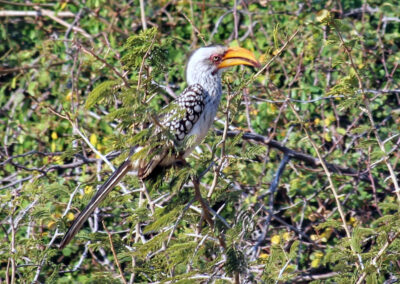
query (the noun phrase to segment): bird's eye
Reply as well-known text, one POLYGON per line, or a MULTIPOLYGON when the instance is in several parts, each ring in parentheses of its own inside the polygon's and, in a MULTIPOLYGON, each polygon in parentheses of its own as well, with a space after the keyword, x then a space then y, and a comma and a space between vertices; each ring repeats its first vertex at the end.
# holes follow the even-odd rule
POLYGON ((214 62, 219 62, 221 59, 221 57, 217 55, 214 55, 213 54, 212 59, 214 62))

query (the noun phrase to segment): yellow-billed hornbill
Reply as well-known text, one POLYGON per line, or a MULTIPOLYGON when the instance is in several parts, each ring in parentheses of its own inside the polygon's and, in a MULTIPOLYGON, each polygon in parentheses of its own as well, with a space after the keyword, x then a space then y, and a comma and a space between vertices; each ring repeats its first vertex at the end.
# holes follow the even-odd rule
POLYGON ((84 210, 77 217, 65 235, 59 246, 61 248, 65 247, 79 230, 98 205, 107 195, 110 191, 130 170, 138 170, 138 176, 141 180, 148 178, 155 168, 160 166, 165 167, 171 166, 179 160, 185 159, 192 151, 205 137, 212 124, 219 106, 222 93, 221 75, 224 68, 239 65, 246 65, 255 67, 259 67, 259 64, 252 52, 243 48, 235 47, 230 48, 218 45, 198 48, 190 57, 186 69, 186 78, 188 86, 182 93, 173 103, 176 107, 164 120, 164 126, 169 127, 170 131, 175 134, 176 142, 181 143, 188 137, 193 136, 193 140, 189 147, 185 149, 178 154, 171 154, 170 146, 158 151, 150 160, 146 159, 132 160, 133 153, 141 149, 141 147, 136 147, 125 161, 108 179, 100 188, 84 210), (183 115, 178 117, 175 115, 177 111, 183 112, 183 115))

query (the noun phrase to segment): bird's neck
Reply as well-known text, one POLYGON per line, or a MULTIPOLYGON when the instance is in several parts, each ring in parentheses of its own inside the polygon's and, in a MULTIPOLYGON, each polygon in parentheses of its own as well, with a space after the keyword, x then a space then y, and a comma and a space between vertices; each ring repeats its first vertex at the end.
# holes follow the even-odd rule
POLYGON ((199 70, 197 70, 201 72, 190 72, 188 77, 187 75, 187 81, 188 85, 196 84, 200 84, 207 93, 209 97, 209 99, 211 99, 215 102, 219 102, 222 92, 221 75, 221 71, 213 72, 215 73, 208 71, 210 70, 205 70, 202 72, 199 70))

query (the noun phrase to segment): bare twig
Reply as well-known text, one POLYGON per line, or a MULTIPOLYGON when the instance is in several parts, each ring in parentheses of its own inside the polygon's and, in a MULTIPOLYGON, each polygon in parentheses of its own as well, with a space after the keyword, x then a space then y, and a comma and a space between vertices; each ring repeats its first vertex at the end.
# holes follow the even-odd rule
POLYGON ((147 29, 147 25, 145 11, 145 5, 143 0, 140 0, 140 5, 141 19, 143 30, 146 30, 147 29))
POLYGON ((199 37, 202 41, 205 46, 206 44, 206 42, 203 35, 202 34, 194 24, 193 22, 185 13, 181 12, 181 13, 190 24, 199 37))
POLYGON ((16 272, 17 274, 16 267, 16 252, 17 254, 16 247, 16 242, 15 244, 16 238, 16 228, 14 222, 14 220, 15 206, 11 215, 10 221, 11 231, 11 241, 10 245, 11 255, 10 262, 11 260, 11 284, 15 284, 16 282, 16 272))
MULTIPOLYGON (((40 11, 6 11, 2 10, 4 11, 0 11, 0 17, 38 17, 43 16, 43 13, 40 11)), ((71 12, 67 11, 61 11, 57 13, 57 17, 62 18, 68 18, 75 17, 75 14, 71 12)))
POLYGON ((37 6, 50 7, 54 7, 55 5, 55 3, 39 3, 19 2, 3 0, 0 0, 0 4, 1 3, 9 5, 19 6, 28 7, 37 6))
MULTIPOLYGON (((21 66, 9 68, 4 68, 0 67, 0 75, 12 73, 17 72, 24 72, 25 70, 34 69, 38 69, 43 67, 42 65, 38 64, 31 64, 33 65, 21 66)), ((55 66, 62 65, 66 63, 66 61, 61 61, 63 62, 58 62, 50 64, 45 67, 49 68, 55 66)))
POLYGON ((130 86, 128 79, 126 78, 126 74, 121 74, 115 67, 110 64, 105 60, 92 51, 86 48, 82 45, 78 43, 75 43, 76 45, 86 53, 91 55, 111 69, 117 76, 121 78, 127 88, 128 87, 130 86))
POLYGON ((302 275, 295 278, 291 280, 294 283, 302 283, 317 280, 322 280, 331 278, 340 275, 340 272, 327 272, 329 273, 319 274, 314 274, 302 275))
POLYGON ((102 220, 102 224, 106 232, 107 232, 110 244, 111 251, 112 251, 115 262, 118 268, 121 280, 124 284, 128 284, 127 283, 124 277, 119 261, 117 256, 115 250, 112 240, 112 237, 106 226, 104 222, 104 220, 102 220))
POLYGON ((368 13, 372 14, 377 13, 379 12, 379 8, 374 8, 369 5, 367 5, 364 7, 356 8, 349 11, 344 14, 345 18, 346 17, 358 14, 364 13, 368 13))
POLYGON ((86 38, 92 40, 92 36, 86 32, 86 31, 79 27, 73 26, 67 22, 61 19, 53 12, 49 10, 43 9, 37 6, 34 6, 35 10, 42 15, 50 18, 63 26, 67 27, 68 29, 72 29, 72 30, 81 34, 86 38))

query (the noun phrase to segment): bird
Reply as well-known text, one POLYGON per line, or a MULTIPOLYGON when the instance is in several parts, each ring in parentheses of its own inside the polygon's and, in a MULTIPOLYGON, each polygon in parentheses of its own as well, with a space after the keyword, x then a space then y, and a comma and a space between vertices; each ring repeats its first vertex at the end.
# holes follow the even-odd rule
POLYGON ((178 162, 184 162, 186 157, 203 141, 212 125, 220 103, 222 94, 222 86, 221 79, 222 73, 226 68, 239 65, 251 66, 259 69, 260 65, 253 53, 247 49, 239 47, 228 47, 220 45, 212 45, 201 47, 194 51, 189 58, 186 67, 186 89, 172 102, 173 106, 171 111, 167 113, 160 123, 172 133, 178 146, 183 145, 185 140, 192 138, 190 145, 178 151, 171 151, 171 145, 159 148, 146 154, 147 158, 131 159, 137 153, 144 148, 140 146, 133 146, 128 157, 112 174, 99 189, 85 208, 80 213, 69 228, 59 245, 60 250, 64 248, 78 232, 88 218, 109 193, 129 171, 137 170, 139 180, 145 180, 150 177, 157 167, 169 167, 178 162))

